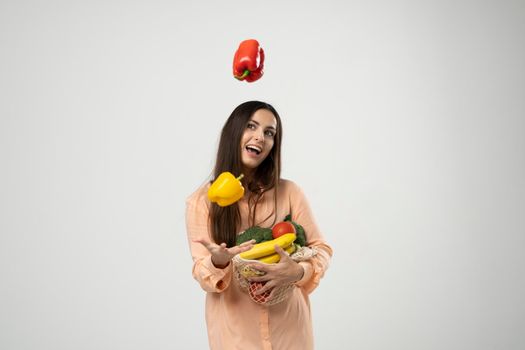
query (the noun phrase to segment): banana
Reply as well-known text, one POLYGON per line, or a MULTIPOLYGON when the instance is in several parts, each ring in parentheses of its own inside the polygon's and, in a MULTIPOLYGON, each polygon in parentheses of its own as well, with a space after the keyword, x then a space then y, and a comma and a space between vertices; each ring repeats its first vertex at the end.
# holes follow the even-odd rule
MULTIPOLYGON (((257 259, 261 262, 269 264, 276 263, 280 261, 280 254, 276 253, 257 259)), ((291 243, 288 247, 283 248, 289 255, 295 252, 296 248, 295 244, 291 243)))
POLYGON ((250 250, 240 253, 240 257, 247 260, 251 260, 260 258, 275 253, 274 245, 278 245, 281 247, 288 247, 296 239, 296 235, 293 233, 287 233, 273 240, 267 241, 260 243, 254 245, 250 250))

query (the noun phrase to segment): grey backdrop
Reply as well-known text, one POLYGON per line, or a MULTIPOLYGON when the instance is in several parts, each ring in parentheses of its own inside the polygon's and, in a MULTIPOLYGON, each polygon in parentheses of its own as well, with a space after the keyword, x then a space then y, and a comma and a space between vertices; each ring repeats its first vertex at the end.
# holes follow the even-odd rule
POLYGON ((245 100, 260 99, 272 103, 282 115, 285 135, 283 175, 304 187, 318 222, 336 253, 321 286, 311 295, 317 349, 524 349, 525 345, 525 257, 525 5, 523 1, 287 1, 0 1, 0 275, 0 349, 12 350, 33 349, 206 349, 204 294, 191 276, 191 262, 184 225, 184 199, 210 176, 220 128, 233 108, 245 100), (231 75, 232 58, 239 41, 256 37, 267 52, 266 75, 253 85, 237 81, 231 75))

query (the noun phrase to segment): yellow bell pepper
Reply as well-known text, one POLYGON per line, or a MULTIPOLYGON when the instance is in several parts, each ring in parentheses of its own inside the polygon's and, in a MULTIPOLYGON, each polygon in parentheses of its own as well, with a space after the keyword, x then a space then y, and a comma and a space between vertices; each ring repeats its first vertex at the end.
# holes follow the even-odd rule
POLYGON ((211 202, 216 202, 219 206, 223 207, 228 206, 234 203, 243 197, 244 193, 244 188, 242 185, 240 180, 245 175, 241 174, 237 179, 233 174, 229 172, 222 172, 219 176, 212 184, 208 190, 208 197, 211 202))

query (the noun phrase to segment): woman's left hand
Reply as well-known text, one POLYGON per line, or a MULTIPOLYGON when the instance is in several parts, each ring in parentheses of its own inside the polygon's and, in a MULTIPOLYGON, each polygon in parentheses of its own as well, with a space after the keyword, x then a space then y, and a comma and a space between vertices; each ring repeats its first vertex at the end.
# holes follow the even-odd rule
POLYGON ((298 281, 303 277, 304 271, 303 267, 293 260, 290 257, 280 246, 276 245, 275 250, 280 256, 280 261, 276 264, 270 264, 254 263, 250 264, 251 269, 263 272, 266 274, 260 276, 248 278, 250 282, 266 282, 264 286, 259 289, 255 294, 258 295, 277 287, 298 281))
POLYGON ((256 240, 251 240, 243 243, 238 246, 235 246, 228 248, 225 242, 219 245, 215 243, 205 239, 200 238, 198 239, 193 239, 193 242, 202 244, 211 254, 211 260, 215 267, 223 269, 229 264, 231 259, 236 255, 248 250, 252 248, 256 240))

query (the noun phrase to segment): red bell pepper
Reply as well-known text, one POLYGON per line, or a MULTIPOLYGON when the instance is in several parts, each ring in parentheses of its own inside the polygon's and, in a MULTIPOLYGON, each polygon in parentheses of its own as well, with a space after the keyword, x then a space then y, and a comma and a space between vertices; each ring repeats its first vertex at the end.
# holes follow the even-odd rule
POLYGON ((254 82, 263 76, 264 56, 264 51, 259 45, 258 40, 250 39, 240 43, 239 47, 235 53, 233 63, 233 74, 236 79, 240 80, 244 80, 248 82, 254 82))

